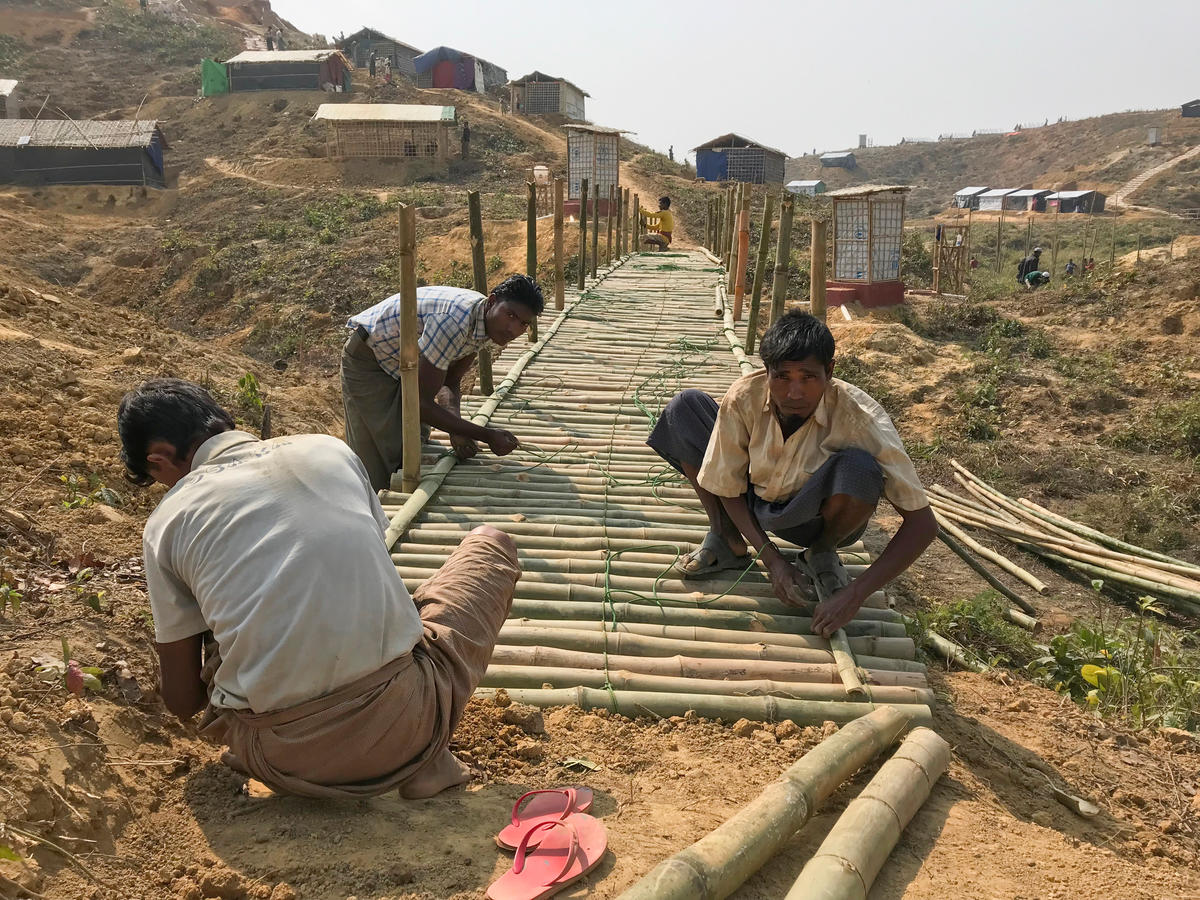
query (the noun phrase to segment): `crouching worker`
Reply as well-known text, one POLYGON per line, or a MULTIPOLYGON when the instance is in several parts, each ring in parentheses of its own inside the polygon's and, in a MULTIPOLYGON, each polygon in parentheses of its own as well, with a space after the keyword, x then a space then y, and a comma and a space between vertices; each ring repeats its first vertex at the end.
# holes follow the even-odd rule
POLYGON ((388 522, 359 460, 341 440, 325 435, 292 435, 264 441, 234 429, 232 418, 198 385, 174 379, 147 382, 124 396, 118 412, 122 454, 131 481, 146 486, 156 481, 170 488, 148 520, 144 534, 145 567, 161 671, 161 693, 168 709, 185 721, 207 706, 200 732, 229 748, 222 761, 281 793, 328 798, 364 797, 398 788, 403 797, 426 797, 469 779, 469 772, 447 748, 469 697, 485 671, 499 630, 510 606, 520 568, 510 537, 486 525, 471 531, 438 572, 409 597, 382 538, 388 522))
POLYGON ((710 531, 700 547, 676 563, 682 577, 697 577, 750 565, 747 543, 758 553, 778 599, 794 604, 807 578, 781 555, 768 532, 805 548, 804 561, 828 596, 813 613, 813 632, 827 637, 852 620, 866 598, 909 567, 936 536, 936 523, 918 476, 889 417, 876 401, 855 386, 834 378, 834 339, 825 324, 808 314, 793 311, 780 318, 763 337, 759 351, 766 368, 733 382, 720 404, 699 390, 685 390, 669 401, 647 443, 691 482, 710 520, 710 531), (904 521, 878 560, 852 582, 836 550, 855 542, 863 533, 882 495, 887 497, 904 521))
POLYGON ((660 198, 658 202, 659 208, 657 212, 652 212, 644 209, 640 210, 641 219, 647 229, 642 238, 642 242, 659 250, 666 250, 670 245, 672 240, 674 227, 674 217, 670 209, 671 201, 669 197, 665 196, 660 198))

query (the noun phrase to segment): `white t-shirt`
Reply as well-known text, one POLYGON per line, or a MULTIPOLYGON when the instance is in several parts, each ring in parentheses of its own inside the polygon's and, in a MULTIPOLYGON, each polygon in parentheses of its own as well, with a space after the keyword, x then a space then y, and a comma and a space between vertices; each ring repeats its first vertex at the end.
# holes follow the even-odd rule
POLYGON ((207 439, 194 454, 191 472, 169 491, 148 520, 144 534, 145 567, 157 642, 166 644, 212 629, 222 656, 211 698, 214 706, 268 712, 322 696, 378 669, 413 648, 423 634, 420 618, 382 540, 388 523, 360 460, 341 440, 325 435, 295 435, 265 441, 232 430, 207 439))

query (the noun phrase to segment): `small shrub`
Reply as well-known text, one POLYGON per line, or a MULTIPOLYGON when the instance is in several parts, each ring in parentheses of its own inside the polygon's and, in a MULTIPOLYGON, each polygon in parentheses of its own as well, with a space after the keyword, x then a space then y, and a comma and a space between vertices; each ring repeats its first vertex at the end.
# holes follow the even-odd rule
POLYGON ((1161 403, 1141 415, 1135 422, 1116 433, 1111 440, 1117 446, 1145 452, 1172 453, 1182 457, 1200 458, 1200 395, 1180 401, 1161 403))
POLYGON ((1038 650, 1027 632, 1005 620, 1003 602, 993 591, 986 591, 974 597, 935 606, 930 610, 917 616, 919 625, 927 630, 932 630, 957 642, 991 664, 1024 667, 1037 657, 1038 650))
POLYGON ((193 22, 184 23, 165 15, 154 12, 144 12, 114 0, 110 0, 100 12, 97 37, 105 42, 125 48, 140 56, 149 56, 166 65, 177 66, 198 65, 203 58, 224 58, 237 52, 239 41, 227 30, 208 24, 193 22))

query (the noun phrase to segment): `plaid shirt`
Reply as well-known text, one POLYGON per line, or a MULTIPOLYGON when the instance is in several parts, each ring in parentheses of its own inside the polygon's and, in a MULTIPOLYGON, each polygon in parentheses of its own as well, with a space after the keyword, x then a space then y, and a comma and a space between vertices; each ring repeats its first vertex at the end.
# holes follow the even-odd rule
MULTIPOLYGON (((418 346, 421 356, 444 372, 456 361, 473 355, 489 344, 484 315, 485 295, 472 290, 445 286, 426 286, 417 289, 417 308, 419 333, 418 346)), ((349 319, 346 326, 351 329, 361 326, 369 332, 367 344, 374 353, 381 369, 399 379, 401 342, 400 327, 400 295, 396 294, 349 319)))

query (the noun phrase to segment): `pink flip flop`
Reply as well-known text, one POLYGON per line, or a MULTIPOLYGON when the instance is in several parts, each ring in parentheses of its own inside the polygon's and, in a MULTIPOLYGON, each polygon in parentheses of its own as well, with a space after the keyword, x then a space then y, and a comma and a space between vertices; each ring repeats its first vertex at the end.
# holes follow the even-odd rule
POLYGON ((544 821, 534 826, 527 832, 516 850, 513 866, 488 888, 487 897, 491 900, 544 900, 581 878, 598 864, 607 850, 607 837, 603 822, 589 815, 573 812, 564 819, 544 821), (529 851, 529 842, 532 837, 541 838, 535 850, 529 851))
MULTIPOLYGON (((506 849, 515 849, 529 833, 532 827, 543 823, 566 819, 570 814, 587 812, 591 807, 593 800, 593 791, 586 787, 568 787, 559 789, 529 791, 519 797, 514 804, 511 815, 511 823, 499 832, 495 839, 498 845, 506 849), (521 804, 528 799, 528 803, 522 811, 521 804)), ((541 837, 540 832, 528 846, 536 846, 541 837)))

